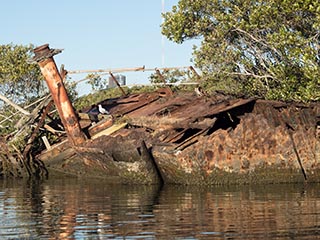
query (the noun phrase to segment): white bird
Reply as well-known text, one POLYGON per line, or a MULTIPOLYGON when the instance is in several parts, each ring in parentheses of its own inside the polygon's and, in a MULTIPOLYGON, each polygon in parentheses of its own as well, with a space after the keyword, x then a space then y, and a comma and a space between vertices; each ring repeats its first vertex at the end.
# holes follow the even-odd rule
POLYGON ((108 114, 106 115, 110 114, 109 111, 108 112, 105 108, 104 109, 100 103, 98 106, 99 113, 100 112, 102 114, 108 114))
POLYGON ((198 97, 199 96, 206 96, 206 94, 204 90, 200 87, 196 87, 195 90, 195 91, 198 97))

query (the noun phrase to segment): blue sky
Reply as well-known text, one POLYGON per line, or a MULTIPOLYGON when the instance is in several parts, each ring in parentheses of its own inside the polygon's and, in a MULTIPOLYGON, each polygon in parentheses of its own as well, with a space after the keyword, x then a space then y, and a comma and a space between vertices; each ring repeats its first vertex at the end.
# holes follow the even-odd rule
MULTIPOLYGON (((170 11, 173 5, 177 4, 179 0, 92 0, 88 1, 58 0, 53 1, 27 0, 13 0, 1 2, 2 9, 0 17, 0 44, 6 44, 10 43, 27 45, 31 43, 37 46, 47 43, 53 48, 63 48, 63 52, 55 57, 58 68, 63 63, 67 70, 123 68, 139 67, 144 65, 148 68, 163 67, 186 66, 192 65, 191 59, 192 55, 192 46, 197 42, 191 41, 180 44, 173 43, 162 37, 160 28, 163 3, 165 11, 170 11)), ((147 74, 125 73, 128 84, 148 83, 147 74)), ((81 84, 79 88, 80 93, 86 93, 91 89, 81 84)), ((84 77, 80 75, 71 75, 74 81, 84 77)))

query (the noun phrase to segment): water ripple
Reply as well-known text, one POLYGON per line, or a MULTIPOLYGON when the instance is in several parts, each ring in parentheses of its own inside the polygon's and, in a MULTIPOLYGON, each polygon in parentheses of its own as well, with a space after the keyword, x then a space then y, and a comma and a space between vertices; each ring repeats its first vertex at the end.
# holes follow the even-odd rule
POLYGON ((319 185, 288 185, 221 187, 202 188, 175 186, 128 186, 110 185, 99 182, 85 182, 78 180, 62 179, 53 181, 30 182, 18 181, 0 181, 0 239, 7 239, 258 239, 316 239, 320 233, 320 195, 318 191, 319 185))

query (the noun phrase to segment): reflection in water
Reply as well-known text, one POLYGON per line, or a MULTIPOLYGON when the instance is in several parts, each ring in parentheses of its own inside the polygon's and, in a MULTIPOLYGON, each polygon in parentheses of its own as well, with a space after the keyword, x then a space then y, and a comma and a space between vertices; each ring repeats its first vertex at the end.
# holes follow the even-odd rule
POLYGON ((272 185, 251 187, 245 186, 200 188, 196 187, 168 186, 133 186, 111 185, 100 182, 85 182, 73 179, 62 179, 54 181, 32 182, 14 181, 0 181, 0 239, 7 239, 98 239, 244 239, 269 239, 273 238, 282 239, 316 239, 320 228, 320 195, 318 191, 319 185, 272 185))

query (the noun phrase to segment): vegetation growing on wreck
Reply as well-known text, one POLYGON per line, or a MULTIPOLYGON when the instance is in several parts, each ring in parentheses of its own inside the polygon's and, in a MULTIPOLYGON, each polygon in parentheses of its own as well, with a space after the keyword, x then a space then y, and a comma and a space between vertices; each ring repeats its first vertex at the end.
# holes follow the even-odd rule
MULTIPOLYGON (((34 97, 31 93, 30 100, 21 101, 18 105, 8 100, 2 106, 3 113, 0 117, 5 126, 0 131, 2 138, 1 144, 6 146, 0 153, 0 176, 4 175, 17 177, 47 174, 46 170, 42 163, 35 158, 35 155, 46 149, 42 136, 46 138, 51 145, 57 141, 61 141, 60 136, 64 136, 64 128, 60 127, 61 135, 57 129, 52 129, 49 123, 55 123, 57 128, 61 123, 52 102, 50 96, 44 88, 41 88, 34 97), (28 103, 35 99, 35 103, 28 103), (18 107, 24 109, 19 111, 18 107), (13 111, 8 111, 9 107, 13 111), (24 106, 24 108, 20 107, 19 105, 24 106)), ((109 98, 119 97, 122 93, 118 88, 102 90, 100 89, 92 94, 76 98, 75 84, 68 84, 68 78, 65 82, 66 87, 68 88, 69 98, 74 100, 76 110, 81 111, 82 107, 87 107, 109 98)), ((22 63, 34 66, 34 75, 31 74, 27 80, 40 82, 39 69, 26 61, 31 57, 30 51, 30 47, 22 47, 21 51, 25 51, 25 58, 22 63)), ((152 86, 147 87, 141 87, 125 88, 126 94, 154 91, 158 87, 152 86)), ((17 46, 12 46, 11 50, 14 51, 17 46)), ((60 70, 61 77, 64 73, 60 70)), ((12 84, 5 82, 2 84, 12 84)))
MULTIPOLYGON (((193 38, 201 38, 202 42, 199 48, 194 49, 194 58, 197 68, 201 70, 201 76, 186 76, 199 82, 208 93, 220 90, 233 95, 257 96, 261 98, 291 101, 300 101, 307 102, 320 100, 320 76, 319 51, 320 3, 316 1, 300 1, 293 4, 289 1, 251 1, 245 0, 235 1, 201 1, 182 0, 169 12, 164 14, 164 22, 162 26, 162 32, 170 40, 180 43, 193 38)), ((0 106, 0 134, 2 138, 1 144, 5 144, 0 153, 0 173, 10 165, 24 167, 31 171, 39 171, 33 165, 42 163, 32 162, 33 155, 46 148, 40 138, 44 136, 52 142, 59 141, 59 136, 42 129, 48 121, 59 120, 43 83, 39 68, 36 64, 31 64, 27 61, 31 56, 32 45, 26 46, 9 44, 0 46, 0 98, 3 102, 0 106), (50 119, 44 118, 50 115, 50 119)), ((94 93, 78 98, 75 89, 75 85, 66 83, 70 97, 74 102, 74 106, 78 111, 106 99, 120 96, 123 92, 119 88, 109 89, 103 89, 105 86, 99 77, 93 75, 88 78, 94 93)), ((186 74, 181 71, 171 71, 167 70, 160 76, 154 73, 150 77, 150 82, 156 84, 183 82, 186 74)), ((124 88, 126 94, 138 93, 155 90, 157 86, 124 88)), ((194 90, 191 86, 176 87, 172 88, 177 91, 194 90)), ((19 175, 18 171, 11 170, 7 171, 12 175, 19 175)))
MULTIPOLYGON (((109 89, 98 89, 98 90, 83 96, 81 96, 76 99, 75 98, 74 105, 75 107, 78 111, 82 109, 92 105, 93 104, 103 101, 103 100, 117 97, 121 96, 122 92, 119 88, 111 88, 109 89)), ((137 87, 130 88, 123 86, 122 85, 123 90, 128 94, 138 93, 145 92, 153 91, 157 88, 155 86, 151 86, 137 87)))
MULTIPOLYGON (((112 88, 108 89, 100 89, 97 91, 81 96, 74 100, 74 105, 76 109, 76 110, 80 111, 82 109, 104 100, 107 99, 115 98, 121 96, 122 92, 119 88, 112 88)), ((122 86, 123 90, 125 91, 127 95, 132 94, 136 94, 141 93, 150 92, 154 91, 160 87, 155 85, 151 85, 149 86, 135 86, 130 88, 128 87, 122 86)), ((174 86, 170 88, 175 91, 181 91, 179 92, 189 91, 193 91, 194 86, 174 86)))

